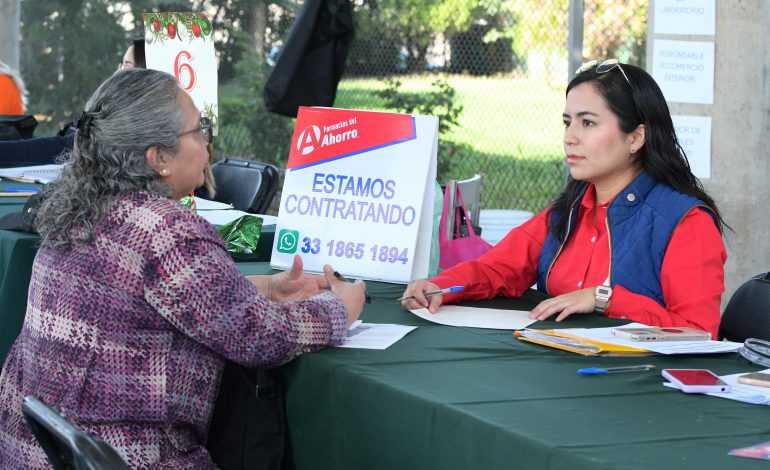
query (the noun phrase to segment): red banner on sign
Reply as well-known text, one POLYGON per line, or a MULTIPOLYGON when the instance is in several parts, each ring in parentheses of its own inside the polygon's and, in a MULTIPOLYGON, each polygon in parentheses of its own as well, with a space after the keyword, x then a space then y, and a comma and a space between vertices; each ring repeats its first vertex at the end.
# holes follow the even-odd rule
POLYGON ((293 170, 359 154, 387 146, 415 139, 416 131, 414 120, 411 115, 326 108, 318 108, 300 107, 297 118, 288 161, 288 168, 293 170))

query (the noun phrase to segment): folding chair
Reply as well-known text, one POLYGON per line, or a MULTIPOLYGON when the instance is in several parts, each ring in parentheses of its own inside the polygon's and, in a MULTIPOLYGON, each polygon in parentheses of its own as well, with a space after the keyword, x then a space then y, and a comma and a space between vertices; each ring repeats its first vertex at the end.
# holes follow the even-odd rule
POLYGON ((277 168, 273 165, 259 162, 230 158, 226 158, 212 165, 212 170, 217 190, 214 200, 233 205, 235 209, 251 213, 264 214, 270 206, 278 188, 279 180, 279 173, 277 168))
POLYGON ((128 466, 116 451, 108 444, 84 432, 65 419, 59 412, 36 397, 28 396, 23 399, 22 412, 29 427, 46 454, 50 462, 56 470, 129 470, 128 466))
MULTIPOLYGON (((477 235, 480 234, 479 220, 480 212, 480 207, 483 185, 483 175, 479 174, 474 174, 474 176, 465 180, 449 180, 447 184, 449 199, 447 207, 449 208, 449 214, 454 214, 457 203, 457 189, 459 188, 463 198, 466 209, 472 225, 477 235)), ((455 231, 455 217, 448 217, 446 225, 447 235, 447 239, 453 239, 455 231)))
POLYGON ((770 341, 770 272, 765 272, 754 276, 742 284, 731 297, 722 315, 719 330, 719 339, 726 339, 731 341, 742 342, 749 338, 755 338, 770 341))

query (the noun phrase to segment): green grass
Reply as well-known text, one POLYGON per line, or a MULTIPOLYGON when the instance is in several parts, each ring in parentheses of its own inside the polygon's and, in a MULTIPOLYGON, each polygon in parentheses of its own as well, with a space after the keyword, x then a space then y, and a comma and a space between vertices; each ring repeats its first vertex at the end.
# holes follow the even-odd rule
MULTIPOLYGON (((470 177, 475 171, 485 174, 483 207, 537 211, 545 207, 556 194, 564 182, 564 169, 562 143, 563 127, 561 116, 564 104, 563 88, 556 89, 536 80, 509 76, 481 77, 449 75, 446 79, 456 91, 458 99, 463 108, 458 125, 440 137, 443 149, 450 149, 448 154, 438 157, 451 160, 450 169, 443 177, 462 179, 470 177)), ((391 111, 375 93, 385 87, 384 81, 373 78, 344 79, 339 86, 335 107, 371 110, 391 111)), ((429 91, 436 75, 397 76, 402 83, 402 92, 414 92, 429 91)))

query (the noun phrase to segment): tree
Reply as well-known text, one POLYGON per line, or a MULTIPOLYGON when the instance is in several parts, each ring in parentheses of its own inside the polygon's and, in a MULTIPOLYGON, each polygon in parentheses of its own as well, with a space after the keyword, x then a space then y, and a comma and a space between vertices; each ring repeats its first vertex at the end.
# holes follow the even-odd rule
POLYGON ((115 71, 127 46, 124 29, 118 24, 118 15, 107 0, 73 0, 64 2, 52 0, 38 0, 33 2, 22 2, 22 17, 21 68, 29 93, 29 109, 32 113, 45 116, 38 129, 37 135, 49 135, 56 132, 62 125, 80 114, 88 98, 103 80, 115 71))
MULTIPOLYGON (((364 0, 357 9, 368 16, 357 15, 360 24, 365 19, 364 24, 377 33, 370 25, 379 23, 391 35, 395 37, 406 52, 406 67, 408 71, 423 70, 427 50, 438 34, 450 35, 471 25, 474 13, 479 6, 478 0, 439 0, 428 2, 421 0, 364 0)), ((361 38, 365 35, 357 33, 357 37, 361 38)), ((364 27, 363 34, 368 31, 364 27)))

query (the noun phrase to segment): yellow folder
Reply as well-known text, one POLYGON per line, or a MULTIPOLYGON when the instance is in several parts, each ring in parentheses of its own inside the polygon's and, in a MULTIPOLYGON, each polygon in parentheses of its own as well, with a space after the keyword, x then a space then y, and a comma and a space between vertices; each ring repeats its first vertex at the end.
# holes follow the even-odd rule
POLYGON ((513 333, 518 339, 567 351, 587 356, 601 355, 602 356, 614 356, 618 355, 627 356, 636 356, 656 354, 650 351, 640 348, 630 347, 597 341, 570 334, 570 329, 536 330, 530 329, 526 329, 513 333))

